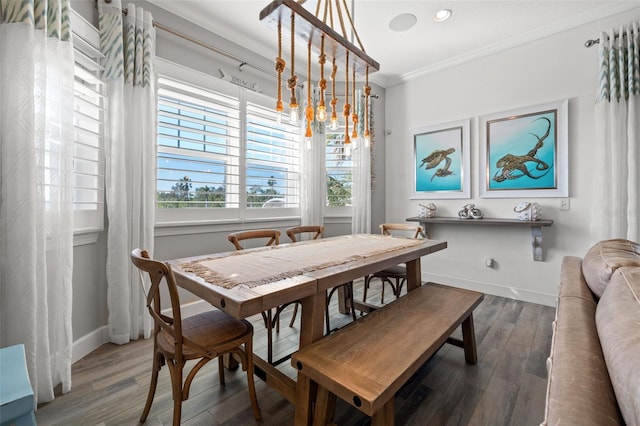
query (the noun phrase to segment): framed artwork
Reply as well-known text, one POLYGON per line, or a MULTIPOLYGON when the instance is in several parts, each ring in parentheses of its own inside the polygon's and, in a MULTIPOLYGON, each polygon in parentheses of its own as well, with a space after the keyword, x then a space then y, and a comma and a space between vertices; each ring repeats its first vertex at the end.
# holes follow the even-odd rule
POLYGON ((469 119, 416 129, 413 131, 414 145, 414 158, 413 165, 414 185, 412 199, 470 199, 470 129, 469 119))
POLYGON ((481 142, 480 146, 479 189, 480 196, 486 198, 557 197, 568 197, 568 100, 538 105, 484 116, 480 118, 480 128, 481 142))

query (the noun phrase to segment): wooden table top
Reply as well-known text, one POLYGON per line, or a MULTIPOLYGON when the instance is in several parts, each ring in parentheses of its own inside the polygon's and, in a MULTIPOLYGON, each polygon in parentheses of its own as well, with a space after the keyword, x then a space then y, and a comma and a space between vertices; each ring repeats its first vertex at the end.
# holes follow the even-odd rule
POLYGON ((225 252, 173 260, 169 261, 175 273, 177 284, 222 310, 238 318, 245 318, 282 304, 294 301, 400 263, 407 262, 436 251, 446 248, 447 242, 432 240, 408 240, 369 234, 341 236, 270 247, 263 247, 233 252, 225 252), (229 288, 210 282, 192 272, 184 271, 183 265, 199 261, 209 269, 222 271, 226 268, 245 268, 249 271, 258 266, 254 263, 264 261, 264 266, 272 265, 274 270, 278 268, 287 268, 285 259, 291 259, 290 270, 282 269, 279 273, 285 273, 287 277, 256 285, 246 285, 242 284, 229 288), (312 265, 304 269, 299 265, 312 265), (345 255, 345 247, 350 254, 345 255))

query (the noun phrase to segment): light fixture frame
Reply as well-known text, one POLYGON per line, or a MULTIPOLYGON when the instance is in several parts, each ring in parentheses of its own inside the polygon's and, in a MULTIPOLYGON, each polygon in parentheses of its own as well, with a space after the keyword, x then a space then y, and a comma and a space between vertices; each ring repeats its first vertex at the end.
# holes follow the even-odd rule
POLYGON ((380 67, 379 63, 307 10, 294 0, 274 0, 261 11, 259 17, 266 25, 273 29, 277 29, 279 21, 282 26, 282 30, 291 33, 290 15, 293 11, 295 18, 294 25, 296 42, 307 44, 310 40, 313 50, 320 53, 322 40, 322 34, 325 34, 324 47, 327 56, 335 59, 340 68, 345 67, 348 58, 350 68, 355 70, 358 75, 365 75, 368 66, 369 74, 378 71, 380 67))

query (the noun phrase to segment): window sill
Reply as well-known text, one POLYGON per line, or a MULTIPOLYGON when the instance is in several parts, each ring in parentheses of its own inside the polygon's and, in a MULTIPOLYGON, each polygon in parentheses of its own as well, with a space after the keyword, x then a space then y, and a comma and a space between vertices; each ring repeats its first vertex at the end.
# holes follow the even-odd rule
POLYGON ((76 247, 80 246, 93 244, 97 243, 99 234, 103 230, 81 230, 74 232, 73 240, 73 246, 76 247))
POLYGON ((239 227, 246 229, 253 229, 252 224, 256 224, 255 229, 262 228, 258 224, 269 223, 271 227, 280 228, 284 228, 300 225, 300 217, 287 216, 283 217, 255 218, 240 220, 236 219, 230 220, 226 219, 203 221, 160 222, 155 224, 155 237, 163 237, 179 235, 198 234, 205 233, 232 232, 237 231, 239 227))

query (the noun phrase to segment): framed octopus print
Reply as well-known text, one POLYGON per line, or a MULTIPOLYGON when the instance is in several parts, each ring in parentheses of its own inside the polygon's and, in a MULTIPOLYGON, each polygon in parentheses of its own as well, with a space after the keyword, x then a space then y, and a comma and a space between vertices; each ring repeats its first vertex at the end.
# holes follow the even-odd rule
POLYGON ((469 119, 421 128, 413 130, 414 148, 414 160, 412 165, 414 177, 413 199, 470 199, 470 124, 469 119))
POLYGON ((538 105, 484 116, 480 118, 480 167, 479 192, 481 197, 486 198, 555 197, 568 197, 568 100, 538 105))

